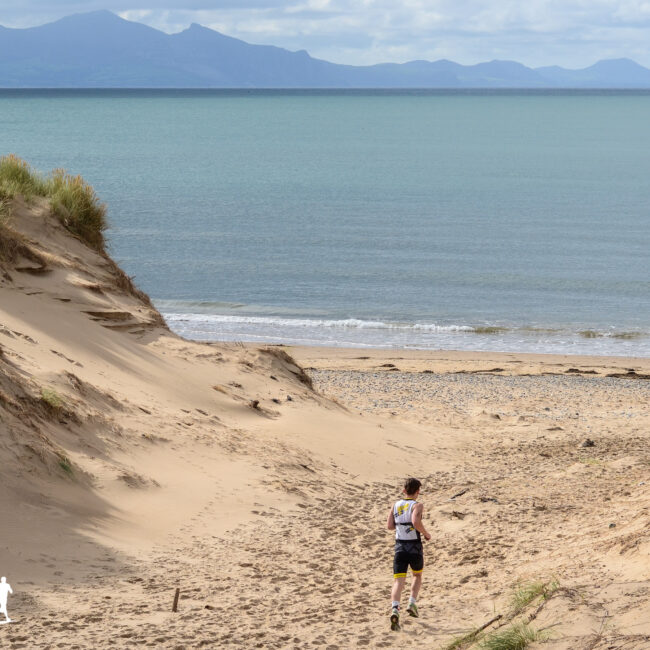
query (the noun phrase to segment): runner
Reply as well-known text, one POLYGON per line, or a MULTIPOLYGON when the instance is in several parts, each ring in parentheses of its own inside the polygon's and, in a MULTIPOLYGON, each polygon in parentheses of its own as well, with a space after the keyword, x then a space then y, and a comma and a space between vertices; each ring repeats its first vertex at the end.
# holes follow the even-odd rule
POLYGON ((423 505, 416 502, 421 486, 421 482, 414 478, 408 478, 405 482, 403 491, 406 497, 396 502, 388 515, 387 528, 396 531, 395 553, 393 566, 394 576, 394 582, 392 590, 391 630, 396 631, 400 630, 400 601, 409 565, 413 574, 413 579, 407 612, 410 616, 418 617, 418 611, 416 601, 422 582, 422 575, 424 560, 421 533, 427 541, 432 538, 422 523, 423 505))

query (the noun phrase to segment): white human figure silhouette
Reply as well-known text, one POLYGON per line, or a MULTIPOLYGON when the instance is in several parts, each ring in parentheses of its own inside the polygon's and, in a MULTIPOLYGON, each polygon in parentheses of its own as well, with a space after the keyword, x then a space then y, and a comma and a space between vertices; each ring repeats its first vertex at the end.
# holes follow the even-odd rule
POLYGON ((4 613, 5 617, 5 623, 11 622, 7 612, 7 604, 8 594, 14 594, 10 584, 6 582, 6 577, 0 577, 0 613, 4 613))

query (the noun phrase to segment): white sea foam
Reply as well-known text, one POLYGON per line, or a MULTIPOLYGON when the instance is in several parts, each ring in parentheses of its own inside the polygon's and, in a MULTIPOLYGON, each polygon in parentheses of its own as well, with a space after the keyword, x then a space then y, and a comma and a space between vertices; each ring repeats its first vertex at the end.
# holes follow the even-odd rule
POLYGON ((396 330, 409 330, 429 332, 473 332, 475 328, 463 325, 441 325, 434 323, 409 323, 374 321, 351 318, 347 319, 311 319, 231 315, 202 314, 190 313, 164 313, 168 323, 222 324, 229 325, 236 324, 294 328, 330 328, 353 329, 396 330))
POLYGON ((475 325, 452 323, 418 322, 395 322, 354 318, 328 319, 249 315, 245 314, 183 313, 171 313, 163 311, 169 325, 175 331, 186 338, 199 340, 246 341, 265 343, 281 343, 299 345, 319 345, 343 347, 447 349, 631 356, 650 356, 650 334, 640 331, 623 332, 613 329, 599 331, 563 328, 506 327, 501 324, 484 323, 475 325))

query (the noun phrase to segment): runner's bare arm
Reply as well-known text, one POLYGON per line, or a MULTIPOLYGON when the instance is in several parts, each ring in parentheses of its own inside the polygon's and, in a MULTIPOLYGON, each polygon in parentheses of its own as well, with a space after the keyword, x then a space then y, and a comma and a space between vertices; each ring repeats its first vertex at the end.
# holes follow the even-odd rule
POLYGON ((387 523, 387 529, 390 530, 394 530, 395 528, 395 523, 393 510, 391 507, 391 509, 388 516, 387 523))
POLYGON ((412 523, 415 529, 424 535, 425 540, 430 540, 431 536, 426 529, 424 525, 422 520, 423 510, 423 504, 418 503, 413 507, 412 516, 412 523))

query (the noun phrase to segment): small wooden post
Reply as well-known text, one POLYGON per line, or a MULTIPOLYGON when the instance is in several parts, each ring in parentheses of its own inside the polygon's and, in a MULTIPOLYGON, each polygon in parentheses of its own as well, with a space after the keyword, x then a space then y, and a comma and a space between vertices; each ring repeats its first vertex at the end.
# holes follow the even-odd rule
POLYGON ((180 588, 176 588, 175 593, 172 610, 172 612, 177 612, 178 610, 178 603, 180 592, 180 588))

